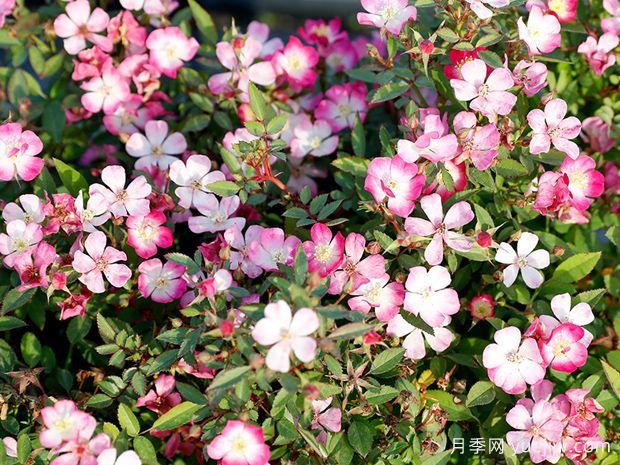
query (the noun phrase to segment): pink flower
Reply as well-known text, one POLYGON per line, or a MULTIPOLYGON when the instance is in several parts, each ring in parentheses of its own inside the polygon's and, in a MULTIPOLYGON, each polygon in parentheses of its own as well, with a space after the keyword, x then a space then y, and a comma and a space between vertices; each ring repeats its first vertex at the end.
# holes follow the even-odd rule
POLYGON ((490 167, 498 153, 500 140, 500 134, 495 124, 491 123, 484 126, 477 126, 477 119, 475 114, 470 112, 459 112, 455 117, 453 122, 455 131, 457 134, 462 151, 457 157, 457 161, 460 162, 466 159, 470 159, 475 167, 479 170, 484 170, 490 167))
POLYGON ((118 106, 114 112, 107 114, 103 117, 103 121, 106 128, 112 135, 131 135, 140 131, 153 116, 148 106, 143 106, 143 100, 141 96, 136 94, 131 94, 118 106))
MULTIPOLYGON (((564 293, 553 297, 550 304, 555 318, 547 315, 541 315, 539 318, 543 326, 544 330, 543 340, 547 340, 550 336, 552 330, 561 324, 570 323, 579 326, 584 326, 594 322, 594 317, 590 305, 586 303, 580 303, 571 309, 571 299, 570 294, 564 293)), ((584 335, 580 342, 587 347, 593 339, 593 335, 588 331, 584 329, 584 335)))
POLYGON ((376 317, 381 321, 390 321, 398 312, 399 307, 403 304, 404 296, 404 288, 402 284, 398 282, 390 282, 390 276, 386 273, 378 278, 369 278, 368 281, 350 292, 350 296, 355 296, 347 301, 348 305, 352 310, 367 313, 374 308, 376 317))
POLYGON ((594 398, 585 396, 591 391, 588 389, 571 389, 564 393, 570 404, 570 411, 569 416, 572 417, 569 422, 569 425, 589 434, 597 434, 599 427, 599 422, 595 414, 606 411, 594 398))
POLYGON ((109 203, 103 195, 95 191, 89 198, 86 206, 84 206, 84 200, 82 191, 80 191, 74 205, 76 213, 78 214, 81 221, 83 232, 96 232, 96 228, 106 223, 110 216, 109 207, 109 203))
POLYGON ((530 56, 549 53, 559 47, 561 42, 561 26, 557 17, 551 14, 544 14, 541 8, 536 6, 531 9, 526 26, 521 16, 518 20, 517 24, 518 26, 519 38, 525 42, 530 56))
POLYGON ((150 204, 147 198, 151 193, 151 187, 144 176, 137 176, 125 189, 126 177, 125 169, 120 166, 115 165, 111 166, 106 166, 101 173, 101 178, 105 185, 97 184, 91 184, 89 191, 90 195, 98 194, 103 195, 109 204, 109 211, 116 217, 132 215, 139 216, 147 215, 150 211, 150 204))
POLYGON ((580 135, 585 142, 589 143, 592 151, 605 153, 613 148, 616 144, 616 140, 610 136, 610 127, 599 117, 593 116, 585 119, 582 123, 582 131, 580 135))
POLYGON ((532 139, 529 146, 531 154, 548 153, 551 143, 557 149, 565 153, 574 160, 580 155, 579 147, 573 142, 569 140, 578 136, 581 129, 581 122, 575 117, 564 118, 567 111, 567 105, 564 100, 555 98, 547 102, 543 111, 539 109, 532 110, 528 113, 527 118, 529 124, 533 131, 532 139))
POLYGON ((253 242, 259 240, 260 235, 264 228, 258 225, 252 225, 247 228, 244 236, 240 229, 235 226, 225 231, 224 238, 229 246, 233 249, 230 253, 230 269, 233 270, 239 269, 250 278, 256 278, 263 272, 262 268, 252 262, 248 257, 249 251, 249 245, 253 242))
POLYGON ((368 174, 365 180, 364 189, 372 194, 376 203, 382 203, 387 196, 387 207, 394 214, 406 218, 414 208, 414 200, 418 198, 425 183, 425 178, 423 174, 418 174, 418 167, 414 164, 406 163, 399 155, 393 158, 383 157, 374 158, 370 163, 368 169, 368 174))
POLYGON ((141 461, 138 455, 135 451, 131 450, 127 450, 123 452, 117 456, 117 450, 114 448, 107 448, 100 453, 97 458, 97 465, 141 465, 141 461))
POLYGON ((145 128, 145 135, 138 133, 133 133, 126 143, 126 149, 128 154, 139 159, 135 164, 135 168, 139 170, 153 166, 156 166, 163 170, 167 169, 177 159, 174 155, 182 154, 187 148, 187 143, 184 137, 180 132, 176 132, 169 134, 169 129, 168 124, 164 121, 155 121, 153 120, 146 123, 145 128))
POLYGON ((131 278, 132 272, 126 265, 115 263, 122 260, 127 260, 127 255, 123 252, 106 245, 107 240, 104 233, 98 231, 88 235, 84 243, 84 247, 88 255, 79 250, 76 251, 73 259, 72 266, 81 275, 78 279, 93 293, 101 293, 105 292, 105 288, 103 274, 114 287, 121 288, 131 278))
POLYGON ((54 247, 45 242, 40 242, 34 250, 32 249, 27 250, 16 258, 13 263, 13 266, 20 276, 21 284, 18 290, 22 292, 27 289, 37 287, 47 287, 49 283, 47 276, 47 269, 54 261, 56 257, 56 251, 54 247))
POLYGON ((338 269, 331 274, 330 281, 330 286, 328 292, 335 295, 342 293, 345 287, 351 290, 355 290, 361 285, 366 283, 372 278, 381 278, 385 273, 385 258, 379 254, 373 254, 362 260, 366 241, 363 235, 351 232, 346 238, 344 245, 344 259, 338 269))
POLYGON ((289 83, 294 89, 299 90, 305 87, 313 87, 317 76, 315 69, 319 59, 319 55, 313 47, 303 45, 298 38, 291 36, 288 43, 283 49, 276 52, 271 61, 276 71, 279 75, 285 75, 289 83))
POLYGON ((263 346, 271 346, 266 357, 266 365, 272 370, 284 373, 288 372, 290 367, 290 356, 292 351, 301 362, 308 363, 316 357, 316 339, 308 336, 319 328, 319 318, 313 310, 308 308, 302 308, 296 311, 293 317, 291 309, 285 301, 281 300, 267 305, 264 310, 264 318, 258 321, 252 331, 252 338, 263 346))
POLYGON ((457 155, 458 148, 457 137, 453 134, 446 134, 448 131, 447 127, 442 121, 440 115, 436 114, 429 114, 424 119, 424 133, 417 138, 415 142, 403 139, 399 140, 397 147, 398 149, 397 155, 405 161, 409 163, 413 163, 421 157, 425 158, 434 163, 443 162, 452 159, 457 155))
POLYGON ((530 97, 534 95, 543 88, 548 85, 547 78, 548 71, 546 66, 540 62, 530 62, 522 60, 514 67, 513 76, 516 84, 522 86, 526 96, 530 97))
POLYGON ((571 373, 585 364, 587 357, 587 348, 581 341, 585 334, 584 328, 571 323, 563 323, 553 329, 548 340, 539 342, 541 355, 546 365, 550 366, 554 370, 571 373))
POLYGON ((43 211, 43 204, 40 199, 40 198, 33 194, 24 194, 19 197, 19 205, 13 202, 8 203, 3 207, 2 216, 6 223, 19 219, 23 221, 27 224, 33 222, 38 224, 42 223, 45 218, 45 215, 43 211))
MULTIPOLYGON (((16 4, 16 0, 3 0, 0 4, 0 28, 4 27, 5 22, 5 18, 11 14, 16 4)), ((14 438, 5 438, 5 439, 14 441, 14 438)), ((6 442, 5 445, 8 448, 6 442)), ((7 448, 7 456, 8 454, 8 450, 7 448)))
POLYGON ((541 8, 543 11, 548 10, 548 12, 554 15, 558 18, 559 22, 565 24, 574 21, 577 15, 577 10, 578 0, 527 0, 526 5, 526 9, 529 11, 535 7, 541 8))
POLYGON ((98 34, 105 31, 109 21, 109 16, 102 8, 96 8, 91 12, 91 8, 88 0, 75 0, 68 3, 65 8, 67 14, 62 14, 57 17, 54 22, 54 29, 57 35, 64 39, 64 48, 70 54, 74 55, 86 48, 86 40, 95 44, 106 52, 111 52, 113 48, 112 42, 108 37, 98 34))
POLYGON ((57 303, 61 310, 61 314, 60 319, 63 320, 79 315, 83 318, 85 314, 87 304, 92 294, 89 290, 84 288, 79 295, 74 295, 72 294, 63 301, 57 303))
POLYGON ((32 251, 35 247, 43 238, 42 227, 35 223, 26 224, 21 220, 15 220, 7 223, 6 233, 0 234, 0 254, 5 255, 4 262, 7 266, 12 267, 18 257, 27 252, 32 251))
POLYGON ((451 331, 446 328, 440 327, 433 328, 434 332, 432 335, 421 330, 408 323, 402 316, 398 314, 388 322, 386 334, 391 336, 395 336, 400 338, 405 337, 403 341, 402 345, 405 350, 405 357, 414 360, 422 360, 426 355, 425 340, 432 349, 439 353, 447 349, 455 338, 451 331))
POLYGON ((25 181, 32 181, 37 177, 43 168, 44 162, 43 158, 35 157, 43 150, 43 144, 37 135, 30 130, 22 131, 22 126, 18 123, 5 123, 0 126, 0 181, 9 181, 21 179, 25 181))
POLYGON ((81 84, 80 88, 88 92, 81 97, 81 102, 85 109, 92 113, 96 113, 102 110, 107 115, 114 113, 123 102, 129 98, 131 94, 128 80, 115 68, 111 62, 106 62, 103 67, 101 75, 81 84))
POLYGON ((270 452, 269 447, 265 444, 262 428, 236 420, 229 420, 219 436, 213 439, 211 443, 207 445, 207 453, 210 458, 214 460, 218 460, 221 465, 267 465, 269 460, 270 452))
POLYGON ((326 65, 336 73, 354 68, 360 59, 360 56, 356 50, 351 46, 351 42, 347 39, 342 39, 328 46, 324 52, 326 65))
POLYGON ((604 32, 614 34, 620 34, 620 1, 616 0, 603 0, 603 8, 613 17, 603 18, 601 21, 601 26, 604 32))
POLYGON ((242 229, 246 221, 244 217, 234 217, 235 212, 239 209, 240 201, 238 196, 223 197, 220 202, 214 194, 206 194, 196 199, 196 208, 202 216, 193 216, 189 218, 188 223, 189 228, 193 233, 198 234, 205 232, 212 232, 224 231, 234 226, 242 229))
POLYGON ((146 298, 150 297, 154 302, 163 303, 168 303, 180 298, 184 293, 187 287, 187 283, 183 278, 185 271, 185 267, 168 261, 164 265, 159 259, 156 258, 142 262, 137 269, 140 273, 138 279, 138 287, 142 296, 146 298))
POLYGON ((471 249, 473 243, 466 239, 463 235, 449 230, 461 227, 473 220, 474 214, 469 203, 462 201, 455 203, 444 216, 441 198, 437 193, 422 197, 420 201, 421 207, 430 221, 412 217, 406 219, 405 228, 408 233, 419 236, 432 236, 432 240, 425 250, 424 255, 425 259, 429 265, 438 265, 443 261, 444 244, 452 249, 465 252, 471 249))
POLYGON ((313 400, 312 402, 313 416, 311 424, 311 428, 320 430, 317 440, 322 443, 325 444, 327 438, 326 433, 327 431, 336 433, 341 431, 341 425, 342 411, 336 407, 331 407, 332 397, 329 397, 324 400, 313 400))
POLYGON ((319 157, 325 156, 333 153, 338 147, 339 138, 336 134, 332 136, 332 130, 328 122, 323 120, 318 120, 313 123, 308 120, 296 125, 293 131, 294 136, 291 142, 291 155, 295 157, 302 158, 308 155, 319 157))
POLYGON ((494 309, 494 301, 491 295, 486 294, 483 294, 473 297, 469 305, 471 316, 478 320, 484 320, 495 316, 494 309))
POLYGON ((517 243, 517 252, 506 242, 501 243, 495 257, 496 261, 508 265, 503 272, 503 281, 505 286, 510 287, 515 281, 520 271, 526 285, 531 288, 538 288, 544 282, 544 276, 539 270, 547 267, 550 262, 550 258, 549 253, 545 250, 541 249, 534 251, 539 240, 537 236, 528 232, 523 232, 517 243))
POLYGON ((465 190, 468 181, 466 169, 466 164, 463 162, 457 164, 450 160, 443 163, 443 166, 450 175, 453 181, 453 184, 449 190, 448 187, 444 181, 443 176, 441 171, 439 171, 431 182, 422 192, 424 194, 430 194, 434 192, 440 195, 441 199, 444 201, 456 193, 465 190))
POLYGON ((403 27, 410 19, 415 21, 417 15, 417 11, 415 7, 410 5, 407 0, 361 0, 361 5, 367 12, 357 13, 357 20, 360 25, 369 25, 384 29, 395 35, 399 35, 403 27))
POLYGON ((526 383, 532 385, 537 383, 544 378, 545 370, 542 365, 543 361, 536 341, 531 338, 525 338, 521 343, 521 333, 518 328, 512 326, 496 331, 494 337, 495 343, 488 345, 483 351, 483 366, 487 368, 489 377, 493 383, 508 393, 514 395, 523 393, 526 389, 526 383))
MULTIPOLYGON (((17 440, 11 437, 3 437, 2 440, 6 455, 9 457, 17 458, 17 440)), ((3 26, 1 25, 0 25, 1 28, 3 26)))
POLYGON ((470 5, 471 8, 476 14, 480 19, 485 20, 491 18, 493 15, 493 11, 486 7, 485 4, 486 3, 495 8, 500 8, 508 5, 510 0, 466 0, 470 5))
POLYGON ((358 115, 361 121, 364 122, 368 109, 368 105, 366 101, 367 91, 366 85, 361 82, 356 82, 331 86, 325 93, 326 98, 319 103, 315 111, 315 118, 327 121, 334 132, 338 132, 346 128, 352 129, 354 124, 356 115, 358 115))
POLYGON ((59 455, 50 462, 50 465, 96 465, 99 454, 111 446, 111 439, 104 433, 100 433, 93 437, 92 436, 97 425, 95 418, 87 414, 86 420, 82 425, 76 437, 64 443, 56 450, 59 455))
POLYGON ((554 457, 555 452, 552 446, 561 439, 564 426, 561 421, 554 419, 554 406, 546 400, 541 399, 532 405, 518 404, 509 411, 506 417, 507 424, 520 431, 511 431, 507 433, 506 438, 509 445, 517 454, 528 452, 533 463, 540 463, 547 460, 555 464, 560 457, 554 457))
POLYGON ((612 51, 620 44, 620 39, 617 34, 605 33, 598 40, 594 37, 590 36, 582 43, 578 46, 578 52, 584 55, 593 71, 598 76, 602 75, 606 69, 612 66, 616 63, 616 56, 612 51))
POLYGON ((91 416, 79 410, 73 401, 67 400, 59 400, 52 406, 44 407, 41 411, 41 417, 45 428, 41 432, 39 438, 42 446, 49 449, 56 448, 64 442, 76 439, 82 429, 94 420, 91 416))
POLYGON ((536 191, 536 197, 532 208, 544 215, 551 216, 556 212, 565 207, 570 196, 566 182, 565 176, 558 172, 546 171, 537 180, 533 179, 533 183, 538 185, 531 189, 536 191))
POLYGON ((309 272, 318 272, 320 277, 324 278, 328 276, 339 267, 344 258, 344 238, 339 231, 334 237, 329 228, 323 224, 319 223, 315 223, 311 229, 311 241, 307 241, 303 243, 303 247, 308 259, 308 265, 309 272))
POLYGON ((128 230, 128 235, 127 244, 134 248, 138 256, 142 258, 147 259, 153 256, 157 253, 158 248, 167 248, 171 246, 173 242, 173 238, 171 230, 164 226, 166 219, 165 215, 158 211, 153 211, 145 216, 128 216, 126 223, 128 230))
MULTIPOLYGON (((235 84, 243 93, 248 93, 249 82, 264 86, 270 85, 275 82, 276 75, 272 63, 268 61, 253 63, 260 56, 263 44, 249 36, 245 38, 233 38, 232 43, 226 42, 219 42, 216 46, 216 54, 221 64, 230 71, 212 75, 208 81, 208 88, 215 94, 234 91, 235 84)), ((243 101, 248 101, 246 96, 243 101)))
POLYGON ((248 247, 248 256, 253 263, 266 271, 273 272, 278 271, 278 266, 281 264, 289 266, 293 263, 297 248, 301 245, 301 241, 295 236, 290 236, 285 239, 284 231, 279 228, 266 228, 261 231, 258 239, 251 242, 248 247))
POLYGON ((225 269, 220 269, 214 273, 214 275, 199 283, 198 286, 200 296, 204 296, 212 298, 222 293, 230 288, 234 282, 231 273, 225 269))
POLYGON ((147 394, 139 398, 136 402, 135 407, 146 407, 150 410, 162 415, 168 411, 173 407, 181 403, 182 399, 178 392, 174 392, 176 385, 175 379, 173 376, 165 374, 160 374, 155 381, 155 390, 152 389, 147 392, 147 394))
POLYGON ((109 38, 115 43, 122 43, 129 55, 134 55, 144 53, 147 33, 146 28, 141 27, 130 11, 122 11, 110 20, 107 29, 109 38))
POLYGON ((75 210, 75 198, 68 194, 52 194, 53 204, 49 199, 46 192, 47 202, 44 207, 43 211, 48 220, 42 231, 46 235, 57 233, 61 227, 68 235, 76 232, 81 231, 81 220, 75 210))
POLYGON ((457 313, 460 308, 460 304, 457 292, 451 288, 447 288, 451 282, 451 276, 447 269, 441 266, 433 266, 428 271, 421 265, 410 269, 405 285, 406 291, 404 302, 404 309, 422 318, 425 322, 434 327, 442 327, 450 323, 452 315, 457 313))
POLYGON ((579 210, 583 211, 587 209, 592 202, 592 198, 601 196, 605 188, 604 184, 605 182, 603 174, 595 170, 596 162, 590 157, 586 155, 582 155, 573 160, 567 156, 558 170, 564 175, 567 180, 567 186, 570 193, 569 204, 579 210))
POLYGON ((492 119, 497 115, 506 115, 510 113, 517 100, 516 96, 507 91, 515 84, 511 72, 504 67, 495 69, 486 77, 487 66, 481 59, 474 59, 462 65, 460 69, 462 79, 451 79, 450 83, 458 100, 470 101, 470 108, 492 119))
POLYGON ((299 35, 309 44, 325 47, 341 39, 347 39, 347 33, 341 29, 341 22, 340 18, 336 17, 327 22, 322 19, 312 20, 314 19, 307 19, 304 24, 304 27, 299 27, 298 30, 299 35))
POLYGON ((178 27, 165 27, 157 29, 150 33, 146 41, 146 46, 149 50, 150 58, 150 62, 159 69, 161 73, 171 78, 176 78, 177 72, 183 65, 185 61, 189 61, 194 57, 198 50, 199 46, 198 42, 193 37, 188 39, 178 27))

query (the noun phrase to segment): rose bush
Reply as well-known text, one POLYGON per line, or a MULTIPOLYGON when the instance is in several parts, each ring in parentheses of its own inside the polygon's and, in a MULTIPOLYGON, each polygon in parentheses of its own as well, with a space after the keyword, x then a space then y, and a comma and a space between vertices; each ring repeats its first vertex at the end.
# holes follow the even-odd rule
POLYGON ((618 169, 620 3, 615 0, 441 1, 363 0, 355 19, 307 20, 292 37, 271 37, 268 25, 258 22, 218 30, 208 12, 194 0, 187 7, 161 0, 121 0, 119 11, 82 0, 52 3, 30 11, 22 2, 0 0, 0 92, 0 197, 2 205, 0 291, 0 464, 153 465, 160 463, 219 463, 223 465, 309 464, 582 463, 618 464, 620 420, 620 175, 618 169))

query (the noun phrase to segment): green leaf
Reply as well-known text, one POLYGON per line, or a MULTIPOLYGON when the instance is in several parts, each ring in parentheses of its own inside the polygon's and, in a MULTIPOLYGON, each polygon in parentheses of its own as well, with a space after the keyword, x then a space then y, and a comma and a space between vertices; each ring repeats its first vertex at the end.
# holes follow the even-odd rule
POLYGON ((248 366, 242 366, 227 370, 221 371, 213 380, 208 389, 210 391, 217 389, 221 389, 228 388, 234 386, 238 382, 252 369, 248 366))
POLYGON ((572 283, 580 280, 587 276, 594 268, 599 260, 602 252, 593 252, 591 253, 582 253, 576 254, 563 261, 556 269, 553 275, 553 279, 563 282, 572 283))
POLYGON ((298 247, 294 260, 294 275, 296 284, 301 286, 305 283, 308 270, 308 261, 307 256, 303 247, 298 247))
POLYGON ((440 453, 431 456, 422 461, 420 465, 445 465, 450 459, 453 450, 447 450, 440 453))
POLYGON ((500 175, 507 178, 524 176, 528 174, 528 170, 520 163, 515 160, 511 159, 502 159, 495 167, 495 171, 500 175))
POLYGON ((217 181, 212 183, 207 186, 212 192, 223 197, 226 197, 234 195, 240 190, 240 186, 235 183, 231 181, 217 181))
POLYGON ((573 305, 576 305, 580 303, 587 303, 593 308, 607 292, 607 290, 603 288, 599 289, 595 289, 582 292, 576 295, 573 299, 573 305))
POLYGON ((99 332, 102 337, 105 341, 114 341, 116 334, 116 330, 111 324, 101 313, 97 313, 97 324, 99 332))
POLYGON ((375 91, 370 101, 371 104, 384 102, 395 99, 401 95, 409 89, 409 84, 402 82, 395 82, 384 85, 375 91))
POLYGON ((607 361, 601 359, 602 367, 603 365, 603 370, 612 390, 619 402, 620 402, 620 372, 611 366, 607 361))
POLYGON ((472 181, 488 189, 492 192, 495 192, 496 190, 495 182, 492 175, 489 170, 481 171, 476 169, 470 166, 467 171, 468 173, 468 178, 472 181))
POLYGON ((249 85, 249 91, 250 105, 253 112, 256 116, 258 120, 264 120, 266 113, 266 105, 264 97, 262 93, 257 88, 254 83, 250 82, 249 85))
POLYGON ((22 327, 26 325, 26 323, 18 318, 11 316, 0 316, 0 331, 6 331, 22 327))
POLYGON ((436 390, 428 390, 426 394, 427 401, 433 401, 438 402, 448 415, 448 419, 451 421, 474 420, 475 418, 469 409, 464 404, 464 402, 456 404, 454 394, 448 392, 436 390))
POLYGON ((366 138, 364 128, 358 114, 356 114, 353 128, 351 136, 353 151, 356 155, 360 157, 364 157, 366 148, 366 138))
POLYGON ((66 116, 61 104, 55 100, 45 105, 45 108, 42 117, 43 128, 47 131, 55 142, 59 142, 61 140, 64 130, 66 122, 66 116))
POLYGON ((112 398, 105 394, 99 393, 91 397, 86 403, 87 406, 97 409, 101 409, 109 407, 112 403, 112 398))
POLYGON ((54 163, 63 184, 68 190, 71 195, 77 196, 81 190, 88 193, 89 184, 79 172, 59 159, 54 158, 54 163))
POLYGON ((478 381, 471 387, 467 395, 466 402, 466 407, 472 407, 481 405, 485 405, 491 403, 495 398, 495 393, 494 386, 491 382, 487 381, 478 381))
POLYGON ((349 156, 351 157, 342 157, 332 161, 332 165, 338 169, 358 177, 365 177, 368 171, 368 167, 370 160, 365 159, 357 157, 349 156))
POLYGON ((133 447, 135 451, 138 455, 144 465, 157 465, 159 464, 156 451, 151 441, 147 437, 143 436, 136 436, 133 441, 133 447))
POLYGON ((374 432, 367 422, 362 420, 355 420, 348 429, 347 434, 349 442, 355 451, 357 451, 361 456, 366 457, 372 448, 374 432))
POLYGON ((172 349, 164 352, 157 356, 147 371, 146 375, 150 376, 161 371, 168 369, 172 364, 178 360, 178 349, 172 349))
POLYGON ((479 58, 483 60, 486 63, 493 68, 500 68, 504 65, 501 59, 497 54, 487 50, 479 51, 478 54, 479 58))
POLYGON ((436 31, 436 34, 442 39, 446 41, 451 43, 455 43, 459 41, 460 37, 450 28, 446 27, 442 27, 436 31))
POLYGON ((394 399, 399 395, 400 391, 390 386, 382 386, 378 389, 369 389, 365 394, 366 399, 370 405, 381 405, 394 399))
POLYGON ((339 327, 330 334, 328 338, 337 340, 342 339, 353 339, 366 333, 374 329, 376 325, 370 325, 363 322, 352 322, 339 327))
POLYGON ((186 267, 189 274, 197 273, 200 269, 199 265, 191 258, 184 254, 176 252, 173 252, 165 254, 165 258, 173 263, 181 265, 186 267))
POLYGON ((12 289, 7 292, 3 297, 2 310, 2 314, 5 314, 19 308, 31 300, 36 291, 36 288, 32 288, 24 291, 19 291, 16 289, 12 289))
POLYGON ((202 405, 198 405, 191 402, 186 401, 177 405, 157 419, 151 429, 163 431, 173 429, 186 424, 191 421, 195 413, 203 407, 202 405))
POLYGON ((36 336, 32 332, 28 332, 23 335, 21 340, 20 347, 23 359, 31 367, 36 366, 39 362, 41 358, 42 350, 41 344, 36 336))
POLYGON ((189 6, 198 28, 201 33, 211 44, 215 44, 217 41, 217 29, 210 15, 194 0, 189 0, 189 6))
POLYGON ((290 114, 283 113, 276 116, 272 119, 268 123, 266 128, 268 133, 273 135, 279 133, 283 129, 287 122, 290 114))
POLYGON ((410 324, 423 331, 431 335, 434 335, 434 331, 433 327, 429 325, 420 317, 408 311, 405 311, 400 313, 406 321, 410 324))
POLYGON ((397 365, 401 360, 404 354, 405 350, 401 348, 390 348, 379 353, 374 359, 371 366, 371 373, 377 374, 381 374, 389 371, 397 365))
POLYGON ((136 416, 126 404, 120 403, 118 407, 118 420, 120 425, 122 429, 126 431, 129 436, 134 437, 138 435, 140 431, 140 427, 139 422, 136 416))
POLYGON ((32 450, 32 444, 30 439, 27 433, 23 432, 18 436, 17 441, 17 457, 19 464, 26 464, 32 450))

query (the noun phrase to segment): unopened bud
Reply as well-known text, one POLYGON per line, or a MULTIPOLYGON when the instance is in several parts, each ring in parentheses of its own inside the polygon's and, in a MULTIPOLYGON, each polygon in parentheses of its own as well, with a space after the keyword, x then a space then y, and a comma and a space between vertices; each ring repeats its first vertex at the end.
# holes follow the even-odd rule
POLYGON ((374 242, 369 243, 367 249, 368 247, 368 252, 371 254, 378 254, 381 252, 381 248, 380 244, 376 241, 372 241, 374 242))
POLYGON ((551 255, 558 257, 560 257, 564 255, 565 251, 565 249, 559 246, 555 246, 552 250, 551 255))
POLYGON ((477 235, 476 240, 477 244, 481 247, 486 248, 490 247, 492 244, 492 238, 491 234, 485 231, 482 231, 477 235))
POLYGON ((426 39, 421 42, 419 47, 423 54, 429 55, 433 52, 434 48, 434 45, 430 40, 426 39))

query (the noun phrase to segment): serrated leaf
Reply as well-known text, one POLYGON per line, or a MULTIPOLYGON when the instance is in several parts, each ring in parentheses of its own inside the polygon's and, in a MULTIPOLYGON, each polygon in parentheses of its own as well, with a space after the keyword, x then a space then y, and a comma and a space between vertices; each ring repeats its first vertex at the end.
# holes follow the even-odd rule
POLYGON ((372 96, 370 103, 372 104, 379 103, 395 99, 401 95, 409 89, 409 84, 402 82, 394 82, 385 85, 376 90, 372 96))
POLYGON ((114 341, 116 335, 116 331, 114 327, 110 323, 101 313, 98 313, 96 317, 97 319, 97 324, 99 332, 102 337, 105 341, 114 341))
POLYGON ((374 329, 376 325, 372 325, 362 322, 352 322, 339 327, 330 334, 327 338, 334 339, 353 339, 366 333, 374 329))
POLYGON ((288 113, 283 113, 276 116, 272 119, 268 123, 266 128, 268 133, 272 135, 279 133, 283 129, 287 122, 289 117, 288 113))
POLYGON ((405 351, 405 349, 401 348, 391 348, 381 352, 374 357, 371 367, 371 373, 376 374, 381 374, 389 371, 397 365, 401 361, 405 351))
POLYGON ((489 404, 491 402, 495 399, 495 391, 494 386, 491 382, 487 381, 478 381, 471 387, 467 395, 466 402, 466 407, 471 407, 489 404))
POLYGON ((120 403, 118 407, 117 415, 119 423, 122 429, 127 432, 129 436, 133 437, 138 435, 140 431, 140 427, 139 422, 136 416, 126 404, 120 403))
POLYGON ((503 159, 498 162, 494 169, 500 175, 507 178, 524 176, 528 174, 528 170, 522 164, 515 160, 511 159, 503 159))
POLYGON ((80 191, 88 192, 89 185, 85 178, 77 170, 58 159, 54 158, 53 160, 57 171, 63 184, 74 197, 78 195, 80 191))
POLYGON ((12 316, 0 316, 0 331, 6 331, 19 328, 25 326, 26 323, 20 319, 12 316))
POLYGON ((189 0, 189 6, 198 28, 201 33, 211 44, 215 44, 217 41, 217 29, 210 15, 194 0, 189 0))
POLYGON ((185 401, 177 405, 157 419, 151 429, 164 431, 176 428, 184 425, 190 422, 196 412, 204 406, 185 401))
POLYGON ((587 303, 593 308, 607 292, 607 290, 603 288, 599 289, 595 289, 582 292, 576 295, 573 299, 573 305, 576 305, 580 303, 587 303))
POLYGON ((354 420, 348 429, 347 434, 349 442, 355 451, 357 451, 361 456, 366 457, 372 448, 374 432, 373 430, 366 421, 358 420, 354 420))
POLYGON ((248 90, 251 108, 256 117, 260 120, 264 120, 266 112, 266 105, 264 97, 262 93, 258 89, 254 83, 250 82, 248 90))
POLYGON ((5 314, 23 306, 25 304, 31 300, 36 291, 36 288, 32 288, 24 291, 19 291, 16 289, 12 289, 7 292, 3 297, 2 310, 2 314, 5 314))
POLYGON ((407 311, 405 311, 400 313, 403 318, 404 318, 406 322, 423 331, 431 335, 434 335, 434 329, 419 316, 407 311))
POLYGON ((136 436, 133 441, 133 447, 135 451, 138 455, 144 465, 158 465, 157 453, 151 441, 147 437, 143 436, 136 436))
POLYGON ((368 167, 370 160, 364 159, 357 157, 349 156, 351 157, 342 157, 332 161, 332 165, 338 169, 358 177, 365 177, 368 171, 368 167))
POLYGON ((587 276, 594 268, 600 259, 601 252, 594 252, 590 253, 581 253, 573 255, 562 262, 556 269, 553 274, 553 279, 563 282, 572 283, 580 280, 587 276))
POLYGON ((209 392, 216 389, 223 389, 228 388, 233 386, 245 376, 251 369, 249 366, 242 366, 222 371, 214 378, 211 384, 208 388, 209 392))
POLYGON ((390 386, 382 386, 378 389, 370 389, 366 391, 365 395, 367 402, 371 405, 381 405, 394 399, 399 395, 400 391, 390 386))
POLYGON ((212 183, 207 186, 209 190, 210 190, 214 193, 223 197, 226 197, 234 195, 239 191, 241 187, 235 183, 231 181, 217 181, 212 183))
POLYGON ((602 366, 603 366, 603 370, 612 390, 619 402, 620 402, 620 372, 614 368, 608 363, 604 360, 601 360, 602 366))

